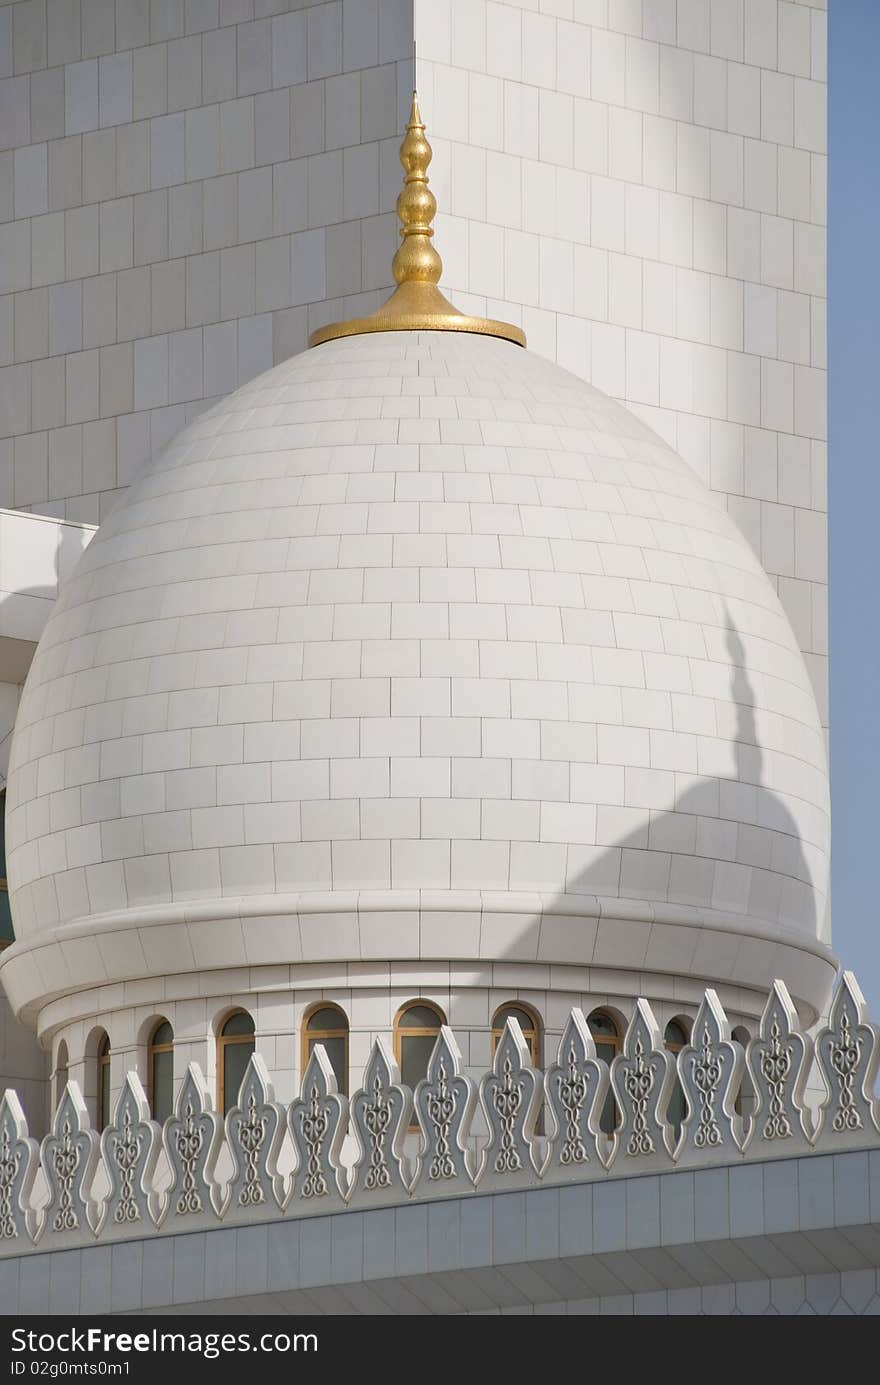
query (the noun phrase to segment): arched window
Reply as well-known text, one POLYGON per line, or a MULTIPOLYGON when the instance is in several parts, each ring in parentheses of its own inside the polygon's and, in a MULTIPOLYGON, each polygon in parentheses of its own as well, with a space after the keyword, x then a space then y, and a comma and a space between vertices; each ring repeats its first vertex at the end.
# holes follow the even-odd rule
POLYGON ((413 1088, 425 1077, 429 1060, 441 1025, 446 1022, 442 1011, 430 1002, 423 1000, 419 1000, 408 1003, 400 1010, 395 1021, 395 1055, 400 1069, 402 1083, 413 1088))
POLYGON ((222 1026, 217 1042, 218 1104, 220 1112, 224 1115, 236 1104, 240 1087, 250 1058, 255 1049, 255 1025, 252 1017, 245 1010, 236 1010, 227 1017, 222 1026))
POLYGON ((105 1032, 99 1040, 97 1048, 97 1107, 98 1128, 101 1132, 111 1123, 111 1075, 110 1071, 111 1057, 111 1047, 109 1037, 105 1032))
POLYGON ((56 1110, 62 1099, 68 1081, 69 1069, 69 1055, 66 1041, 60 1040, 57 1050, 54 1083, 54 1096, 53 1109, 56 1110))
MULTIPOLYGON (((735 1113, 741 1117, 747 1117, 752 1114, 755 1104, 755 1092, 746 1067, 744 1066, 739 1090, 735 1099, 734 1105, 735 1113)), ((751 1036, 748 1030, 743 1026, 737 1026, 731 1030, 731 1038, 739 1043, 745 1051, 749 1043, 751 1036)))
POLYGON ((5 835, 5 820, 6 790, 1 790, 0 795, 0 952, 14 940, 6 874, 5 835))
MULTIPOLYGON (((605 1010, 597 1009, 588 1016, 588 1025, 594 1040, 597 1056, 609 1065, 620 1050, 621 1044, 620 1030, 615 1017, 605 1010)), ((618 1115, 613 1090, 609 1090, 600 1118, 600 1129, 607 1134, 612 1134, 617 1125, 618 1115)))
POLYGON ((349 1023, 343 1011, 338 1006, 319 1003, 307 1016, 302 1033, 302 1071, 304 1072, 315 1046, 322 1043, 335 1076, 338 1091, 343 1094, 348 1093, 348 1061, 349 1023))
POLYGON ((163 1019, 153 1029, 148 1049, 148 1097, 153 1118, 160 1123, 165 1121, 173 1112, 173 1029, 169 1022, 163 1019))
POLYGON ((517 1020, 529 1051, 532 1063, 536 1067, 540 1066, 540 1050, 541 1030, 540 1021, 535 1011, 521 1002, 509 1002, 500 1007, 493 1016, 491 1036, 491 1050, 493 1056, 504 1031, 506 1023, 509 1018, 517 1020))
MULTIPOLYGON (((667 1110, 667 1119, 674 1131, 677 1140, 680 1134, 682 1123, 687 1112, 687 1103, 680 1079, 676 1072, 667 1110)), ((676 1017, 667 1024, 664 1033, 664 1047, 676 1056, 689 1041, 689 1030, 686 1019, 676 1017)))

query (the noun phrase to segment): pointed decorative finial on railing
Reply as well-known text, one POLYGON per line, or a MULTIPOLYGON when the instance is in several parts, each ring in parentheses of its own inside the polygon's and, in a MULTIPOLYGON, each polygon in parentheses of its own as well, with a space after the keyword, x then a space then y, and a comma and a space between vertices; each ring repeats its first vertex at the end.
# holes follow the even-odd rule
POLYGON ((313 347, 337 338, 384 331, 433 330, 456 331, 499 337, 525 347, 526 337, 520 328, 498 321, 473 317, 460 313, 437 287, 442 271, 442 259, 432 243, 436 200, 429 186, 428 170, 433 153, 425 132, 417 94, 414 89, 410 114, 400 152, 400 160, 404 170, 404 183, 396 203, 401 240, 392 262, 392 270, 397 287, 383 305, 371 316, 334 323, 317 329, 310 336, 309 345, 313 347))

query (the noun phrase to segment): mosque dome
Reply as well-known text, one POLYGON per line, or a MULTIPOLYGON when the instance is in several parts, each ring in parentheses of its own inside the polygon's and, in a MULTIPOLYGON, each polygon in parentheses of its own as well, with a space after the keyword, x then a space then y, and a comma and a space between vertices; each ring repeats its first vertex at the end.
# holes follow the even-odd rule
POLYGON ((172 973, 296 962, 324 965, 390 959, 417 967, 452 958, 479 970, 509 962, 632 973, 634 995, 653 974, 749 990, 782 975, 808 1016, 822 1006, 835 966, 824 940, 829 848, 826 748, 806 668, 773 586, 742 534, 686 462, 622 405, 496 332, 416 329, 340 334, 266 372, 196 419, 143 469, 67 581, 39 644, 22 698, 8 776, 8 876, 18 941, 4 954, 4 982, 20 1012, 73 989, 172 973))
POLYGON ((22 699, 9 777, 9 878, 20 948, 89 949, 109 972, 151 968, 150 934, 197 916, 207 963, 215 946, 225 965, 261 951, 259 918, 284 950, 278 910, 316 961, 343 938, 359 958, 387 949, 400 956, 532 957, 559 963, 595 960, 709 975, 747 963, 750 936, 815 952, 828 887, 828 794, 824 745, 806 668, 772 586, 742 535, 684 461, 623 407, 561 369, 502 340, 447 331, 345 337, 283 362, 198 418, 151 462, 93 541, 47 623, 22 699), (319 911, 307 938, 294 921, 310 897, 319 911), (334 895, 349 922, 328 927, 334 895), (419 920, 425 891, 437 923, 419 920), (459 928, 458 903, 480 924, 459 928))

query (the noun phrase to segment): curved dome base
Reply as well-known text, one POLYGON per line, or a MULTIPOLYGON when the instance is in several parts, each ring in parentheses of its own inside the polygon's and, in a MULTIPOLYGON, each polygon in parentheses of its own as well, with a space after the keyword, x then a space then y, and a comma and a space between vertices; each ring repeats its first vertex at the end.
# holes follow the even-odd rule
MULTIPOLYGON (((77 920, 7 949, 0 963, 1 981, 19 1017, 33 1021, 50 1002, 83 990, 170 975, 202 974, 221 969, 367 962, 501 964, 613 969, 621 979, 631 973, 631 994, 652 996, 645 976, 666 975, 703 986, 765 990, 770 977, 784 978, 806 1025, 821 1014, 837 970, 837 961, 827 946, 797 933, 765 928, 739 916, 631 900, 482 891, 390 891, 306 893, 211 900, 163 905, 77 920)), ((567 976, 560 988, 572 988, 567 976)))

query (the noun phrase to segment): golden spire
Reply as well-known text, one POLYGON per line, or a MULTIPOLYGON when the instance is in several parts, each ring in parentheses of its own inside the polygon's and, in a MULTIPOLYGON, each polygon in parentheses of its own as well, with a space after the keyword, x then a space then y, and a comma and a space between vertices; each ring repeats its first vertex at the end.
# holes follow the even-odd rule
POLYGON ((415 90, 410 115, 400 152, 400 160, 404 170, 403 186, 396 202, 402 241, 393 257, 392 270, 398 288, 373 315, 328 325, 313 332, 309 340, 310 348, 340 337, 383 331, 425 330, 448 330, 495 336, 525 347, 526 339, 522 330, 508 323, 468 316, 459 312, 437 287, 442 270, 442 261, 432 242, 436 200, 429 187, 427 170, 432 158, 432 149, 426 137, 415 90))

